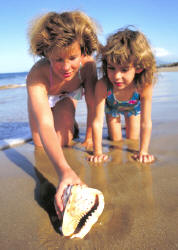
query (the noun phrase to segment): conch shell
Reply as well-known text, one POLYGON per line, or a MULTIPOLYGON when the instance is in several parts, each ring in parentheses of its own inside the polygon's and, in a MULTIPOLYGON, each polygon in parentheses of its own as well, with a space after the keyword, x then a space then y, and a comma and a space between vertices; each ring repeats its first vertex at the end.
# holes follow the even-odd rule
POLYGON ((83 238, 90 230, 92 226, 96 223, 104 208, 104 197, 101 191, 100 191, 96 189, 87 187, 83 185, 84 186, 78 185, 69 185, 65 190, 63 196, 63 200, 64 208, 62 226, 62 230, 61 230, 64 236, 69 236, 72 238, 78 237, 79 238, 83 238))

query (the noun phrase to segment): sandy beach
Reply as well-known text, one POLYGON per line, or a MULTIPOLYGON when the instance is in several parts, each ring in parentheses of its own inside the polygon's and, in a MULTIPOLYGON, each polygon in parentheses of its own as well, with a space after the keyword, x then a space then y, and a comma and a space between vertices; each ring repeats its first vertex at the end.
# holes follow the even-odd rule
POLYGON ((54 210, 53 199, 57 182, 57 177, 53 167, 43 149, 35 149, 33 143, 29 142, 15 147, 0 151, 1 166, 0 171, 1 180, 0 185, 0 197, 1 201, 0 214, 0 249, 50 250, 57 249, 63 250, 67 249, 78 249, 89 250, 94 249, 111 250, 154 249, 159 250, 178 249, 178 229, 177 225, 178 217, 178 149, 177 145, 178 139, 178 118, 177 114, 178 106, 178 90, 175 83, 178 78, 178 73, 173 77, 174 81, 168 84, 162 80, 162 86, 155 86, 156 95, 153 99, 153 129, 150 150, 156 157, 156 161, 152 165, 141 164, 132 160, 132 155, 138 148, 138 141, 124 140, 120 142, 112 142, 107 140, 105 127, 104 132, 103 148, 110 158, 108 162, 95 165, 86 161, 86 156, 90 153, 83 148, 81 144, 84 137, 84 127, 80 131, 80 139, 74 142, 72 147, 64 148, 65 155, 70 165, 87 185, 102 191, 105 198, 105 208, 100 218, 83 240, 69 239, 60 235, 58 231, 59 223, 54 210))
POLYGON ((158 72, 178 72, 178 66, 174 66, 170 67, 162 67, 158 68, 158 72))

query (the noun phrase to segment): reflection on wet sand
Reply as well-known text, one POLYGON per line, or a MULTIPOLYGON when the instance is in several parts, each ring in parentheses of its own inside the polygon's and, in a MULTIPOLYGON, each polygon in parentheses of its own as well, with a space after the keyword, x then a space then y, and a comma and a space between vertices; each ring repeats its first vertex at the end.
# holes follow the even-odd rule
POLYGON ((54 183, 50 181, 50 177, 51 175, 52 179, 56 177, 52 166, 47 156, 42 148, 35 148, 34 154, 35 156, 35 168, 34 168, 38 181, 36 187, 35 193, 35 197, 40 206, 48 213, 49 217, 49 218, 54 229, 57 233, 59 232, 60 222, 57 217, 55 210, 54 203, 54 196, 56 192, 56 189, 54 183))
POLYGON ((92 228, 85 238, 81 240, 75 239, 71 240, 60 235, 56 229, 57 222, 53 204, 55 191, 55 187, 57 184, 57 176, 53 167, 45 153, 42 149, 35 149, 36 170, 36 174, 39 180, 38 192, 43 201, 39 204, 48 212, 50 220, 41 222, 39 229, 41 244, 46 247, 57 246, 61 249, 109 249, 112 241, 112 249, 119 249, 122 245, 122 240, 126 237, 133 237, 132 233, 139 235, 138 224, 142 229, 145 227, 151 227, 153 222, 152 220, 154 208, 154 202, 152 190, 152 177, 151 170, 149 165, 144 166, 132 160, 132 154, 138 147, 138 143, 132 141, 126 140, 118 143, 107 142, 104 146, 110 156, 111 160, 106 163, 93 164, 86 161, 87 153, 82 148, 80 143, 76 143, 73 147, 64 149, 65 156, 72 167, 84 182, 90 187, 97 188, 103 192, 105 199, 105 207, 103 212, 96 224, 92 228))

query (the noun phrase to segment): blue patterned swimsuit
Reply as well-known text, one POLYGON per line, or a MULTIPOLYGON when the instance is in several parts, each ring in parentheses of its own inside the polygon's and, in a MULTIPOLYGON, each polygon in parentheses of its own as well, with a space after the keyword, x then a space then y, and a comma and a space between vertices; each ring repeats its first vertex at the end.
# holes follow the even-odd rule
POLYGON ((136 92, 134 92, 132 97, 130 100, 126 101, 120 101, 115 98, 112 88, 109 88, 107 91, 107 95, 105 109, 105 113, 108 114, 112 115, 112 117, 117 117, 121 114, 127 115, 128 117, 132 115, 139 115, 141 111, 140 100, 140 95, 136 92))

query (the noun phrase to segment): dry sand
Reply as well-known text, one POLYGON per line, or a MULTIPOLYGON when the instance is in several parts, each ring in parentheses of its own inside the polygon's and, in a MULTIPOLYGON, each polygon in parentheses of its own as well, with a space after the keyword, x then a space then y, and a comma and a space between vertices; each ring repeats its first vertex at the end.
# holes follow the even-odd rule
POLYGON ((158 72, 177 72, 178 70, 178 66, 173 66, 171 67, 162 67, 158 68, 158 72))

